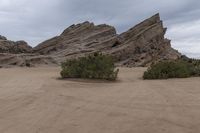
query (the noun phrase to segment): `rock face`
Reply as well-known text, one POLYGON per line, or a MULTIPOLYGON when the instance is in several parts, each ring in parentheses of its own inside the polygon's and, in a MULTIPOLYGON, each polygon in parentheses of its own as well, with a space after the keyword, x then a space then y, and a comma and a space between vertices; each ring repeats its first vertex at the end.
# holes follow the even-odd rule
POLYGON ((111 26, 103 24, 104 25, 99 25, 95 26, 93 23, 87 22, 86 22, 79 24, 70 26, 70 27, 63 31, 63 33, 59 36, 55 37, 40 44, 33 49, 35 53, 43 54, 47 55, 50 54, 56 57, 59 62, 61 62, 65 60, 65 59, 83 56, 88 53, 90 53, 99 50, 103 51, 104 49, 108 49, 109 45, 111 47, 118 40, 115 28, 111 26))
POLYGON ((160 19, 159 14, 157 14, 137 25, 126 32, 125 32, 118 36, 120 39, 121 44, 118 46, 112 49, 110 53, 116 58, 120 65, 131 66, 129 67, 136 66, 146 66, 153 62, 155 62, 161 60, 174 60, 180 57, 182 55, 177 51, 175 50, 171 47, 170 40, 164 38, 167 29, 163 27, 163 23, 160 19))
POLYGON ((7 40, 7 38, 3 36, 0 35, 0 40, 7 40))
POLYGON ((18 41, 16 42, 8 40, 5 37, 1 36, 0 37, 0 67, 20 66, 25 66, 29 67, 37 65, 48 65, 57 64, 57 62, 50 56, 46 56, 35 54, 33 52, 31 47, 24 41, 18 41))
MULTIPOLYGON (((60 35, 41 43, 33 49, 27 45, 27 43, 22 41, 16 42, 9 41, 4 37, 0 36, 0 53, 13 53, 11 54, 28 53, 17 57, 22 62, 17 64, 26 64, 26 63, 35 65, 36 63, 42 64, 53 64, 58 63, 58 64, 67 59, 80 57, 93 52, 100 51, 106 54, 112 55, 119 66, 127 66, 131 67, 138 66, 147 66, 154 62, 161 60, 174 60, 180 57, 181 55, 180 53, 172 48, 169 40, 164 37, 166 30, 167 29, 163 27, 163 23, 160 19, 159 14, 157 14, 146 20, 125 32, 119 35, 116 32, 115 28, 106 24, 98 25, 88 22, 80 23, 82 24, 73 25, 68 28, 60 35), (40 59, 39 62, 30 60, 34 58, 40 59)), ((15 60, 16 55, 12 55, 12 60, 15 60)), ((1 58, 0 59, 0 64, 3 64, 1 58)), ((17 63, 13 63, 14 65, 17 63)))
POLYGON ((0 53, 10 53, 14 54, 25 53, 31 53, 32 51, 32 47, 31 47, 24 41, 18 41, 16 42, 8 40, 4 37, 2 36, 0 36, 0 53))
POLYGON ((0 67, 10 67, 14 66, 27 67, 39 66, 48 65, 58 65, 56 61, 50 56, 46 56, 34 54, 12 54, 4 53, 0 53, 0 67))

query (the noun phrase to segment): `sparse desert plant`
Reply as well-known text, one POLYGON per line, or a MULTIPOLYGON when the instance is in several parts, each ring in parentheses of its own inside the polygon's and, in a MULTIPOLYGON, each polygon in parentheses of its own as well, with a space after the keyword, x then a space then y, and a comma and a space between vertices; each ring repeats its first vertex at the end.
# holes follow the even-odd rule
POLYGON ((62 63, 62 69, 61 74, 62 78, 83 78, 96 79, 115 80, 116 80, 118 73, 119 69, 115 70, 115 67, 114 62, 111 56, 105 55, 101 54, 103 53, 95 52, 97 53, 90 54, 90 55, 85 57, 81 57, 77 59, 72 59, 62 63))
POLYGON ((175 61, 165 61, 159 62, 150 66, 146 72, 144 72, 143 78, 146 79, 160 79, 177 78, 186 78, 194 75, 192 73, 193 69, 193 65, 192 65, 187 62, 181 60, 177 60, 175 61))

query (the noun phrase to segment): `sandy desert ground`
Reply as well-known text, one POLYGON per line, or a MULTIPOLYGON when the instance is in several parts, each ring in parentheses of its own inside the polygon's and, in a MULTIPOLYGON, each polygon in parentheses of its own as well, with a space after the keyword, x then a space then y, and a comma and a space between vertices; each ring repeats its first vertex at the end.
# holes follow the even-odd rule
POLYGON ((0 69, 0 133, 200 133, 200 78, 179 79, 148 81, 143 81, 141 78, 143 72, 146 68, 120 68, 119 82, 105 82, 85 80, 58 80, 60 68, 51 67, 46 68, 22 68, 0 69))

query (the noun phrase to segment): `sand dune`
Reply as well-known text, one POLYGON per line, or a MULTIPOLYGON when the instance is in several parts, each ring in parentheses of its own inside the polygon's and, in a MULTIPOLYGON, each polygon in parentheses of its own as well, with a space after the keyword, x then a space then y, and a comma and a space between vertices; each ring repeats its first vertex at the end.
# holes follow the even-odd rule
POLYGON ((104 82, 84 80, 58 80, 60 68, 47 67, 49 68, 22 68, 0 69, 0 133, 200 133, 200 79, 198 78, 162 80, 152 81, 145 81, 141 79, 142 74, 145 68, 120 68, 119 81, 115 83, 111 82, 104 82))

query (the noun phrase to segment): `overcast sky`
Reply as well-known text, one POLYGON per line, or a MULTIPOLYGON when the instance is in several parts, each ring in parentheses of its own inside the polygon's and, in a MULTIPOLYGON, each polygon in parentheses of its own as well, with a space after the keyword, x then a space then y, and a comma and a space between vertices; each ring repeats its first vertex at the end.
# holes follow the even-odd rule
POLYGON ((30 45, 35 46, 40 42, 59 34, 66 28, 72 24, 82 22, 87 20, 99 24, 104 23, 115 26, 119 34, 120 33, 127 30, 136 24, 145 19, 159 12, 164 23, 165 27, 168 27, 167 37, 172 40, 172 46, 177 49, 181 52, 191 57, 200 57, 200 0, 0 0, 0 34, 5 36, 11 40, 23 40, 27 41, 30 45))

